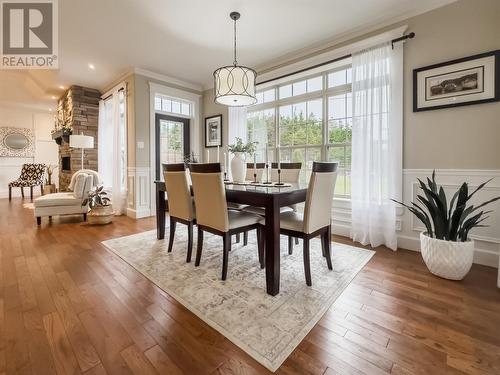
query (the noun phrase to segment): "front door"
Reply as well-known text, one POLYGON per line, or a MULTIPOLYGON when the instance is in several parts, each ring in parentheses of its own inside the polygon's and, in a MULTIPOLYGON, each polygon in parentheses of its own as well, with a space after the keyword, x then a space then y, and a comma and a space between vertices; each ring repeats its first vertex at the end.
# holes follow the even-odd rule
POLYGON ((172 116, 160 114, 156 114, 155 118, 156 128, 155 126, 156 134, 155 138, 156 146, 156 179, 160 181, 162 174, 162 164, 177 163, 181 163, 190 155, 190 137, 189 128, 190 120, 186 118, 172 116))

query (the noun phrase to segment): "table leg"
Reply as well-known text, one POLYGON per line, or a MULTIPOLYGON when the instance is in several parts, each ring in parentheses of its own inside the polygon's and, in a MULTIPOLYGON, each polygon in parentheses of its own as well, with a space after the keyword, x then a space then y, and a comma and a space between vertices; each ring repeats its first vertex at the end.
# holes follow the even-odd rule
POLYGON ((279 294, 280 280, 280 209, 278 199, 276 196, 272 196, 266 206, 265 217, 266 221, 265 232, 266 244, 265 251, 266 253, 265 257, 266 269, 266 285, 267 293, 273 296, 279 294))
POLYGON ((161 190, 162 189, 157 188, 156 195, 156 213, 157 235, 157 239, 164 239, 165 235, 165 216, 166 206, 165 195, 165 191, 161 190))

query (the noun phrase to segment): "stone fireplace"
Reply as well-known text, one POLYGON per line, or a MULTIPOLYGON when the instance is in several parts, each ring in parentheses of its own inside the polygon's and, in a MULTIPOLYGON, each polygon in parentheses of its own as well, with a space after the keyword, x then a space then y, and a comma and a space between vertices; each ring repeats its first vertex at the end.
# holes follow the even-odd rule
MULTIPOLYGON (((59 100, 57 110, 57 115, 59 119, 64 119, 64 122, 72 127, 72 134, 82 134, 94 137, 94 149, 84 149, 84 159, 83 168, 88 169, 97 170, 98 166, 97 162, 98 130, 98 118, 100 94, 99 90, 78 86, 71 86, 59 100)), ((59 191, 67 191, 72 175, 81 168, 81 149, 69 148, 69 136, 62 136, 56 140, 59 145, 59 191)))

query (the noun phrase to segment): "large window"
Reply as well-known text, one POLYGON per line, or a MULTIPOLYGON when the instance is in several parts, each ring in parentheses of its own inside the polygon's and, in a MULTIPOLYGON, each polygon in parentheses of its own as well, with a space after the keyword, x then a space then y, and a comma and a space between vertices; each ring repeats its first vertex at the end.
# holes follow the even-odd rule
POLYGON ((339 161, 339 168, 335 192, 336 197, 349 197, 351 189, 350 175, 351 157, 352 116, 351 109, 351 68, 346 60, 346 64, 335 69, 316 74, 299 80, 295 80, 263 89, 257 93, 258 104, 248 108, 247 119, 247 130, 248 140, 258 142, 257 161, 264 161, 266 144, 276 154, 276 146, 280 145, 281 161, 302 162, 301 181, 306 182, 310 175, 313 161, 339 161))

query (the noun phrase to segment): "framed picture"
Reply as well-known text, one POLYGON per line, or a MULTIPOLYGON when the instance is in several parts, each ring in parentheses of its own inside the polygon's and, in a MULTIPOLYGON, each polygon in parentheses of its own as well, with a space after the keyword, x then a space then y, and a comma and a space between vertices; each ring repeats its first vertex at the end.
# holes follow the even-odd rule
POLYGON ((205 118, 205 148, 215 147, 219 146, 222 147, 222 114, 205 118))
POLYGON ((500 50, 490 52, 441 63, 413 70, 413 111, 415 112, 475 104, 500 101, 500 50))

